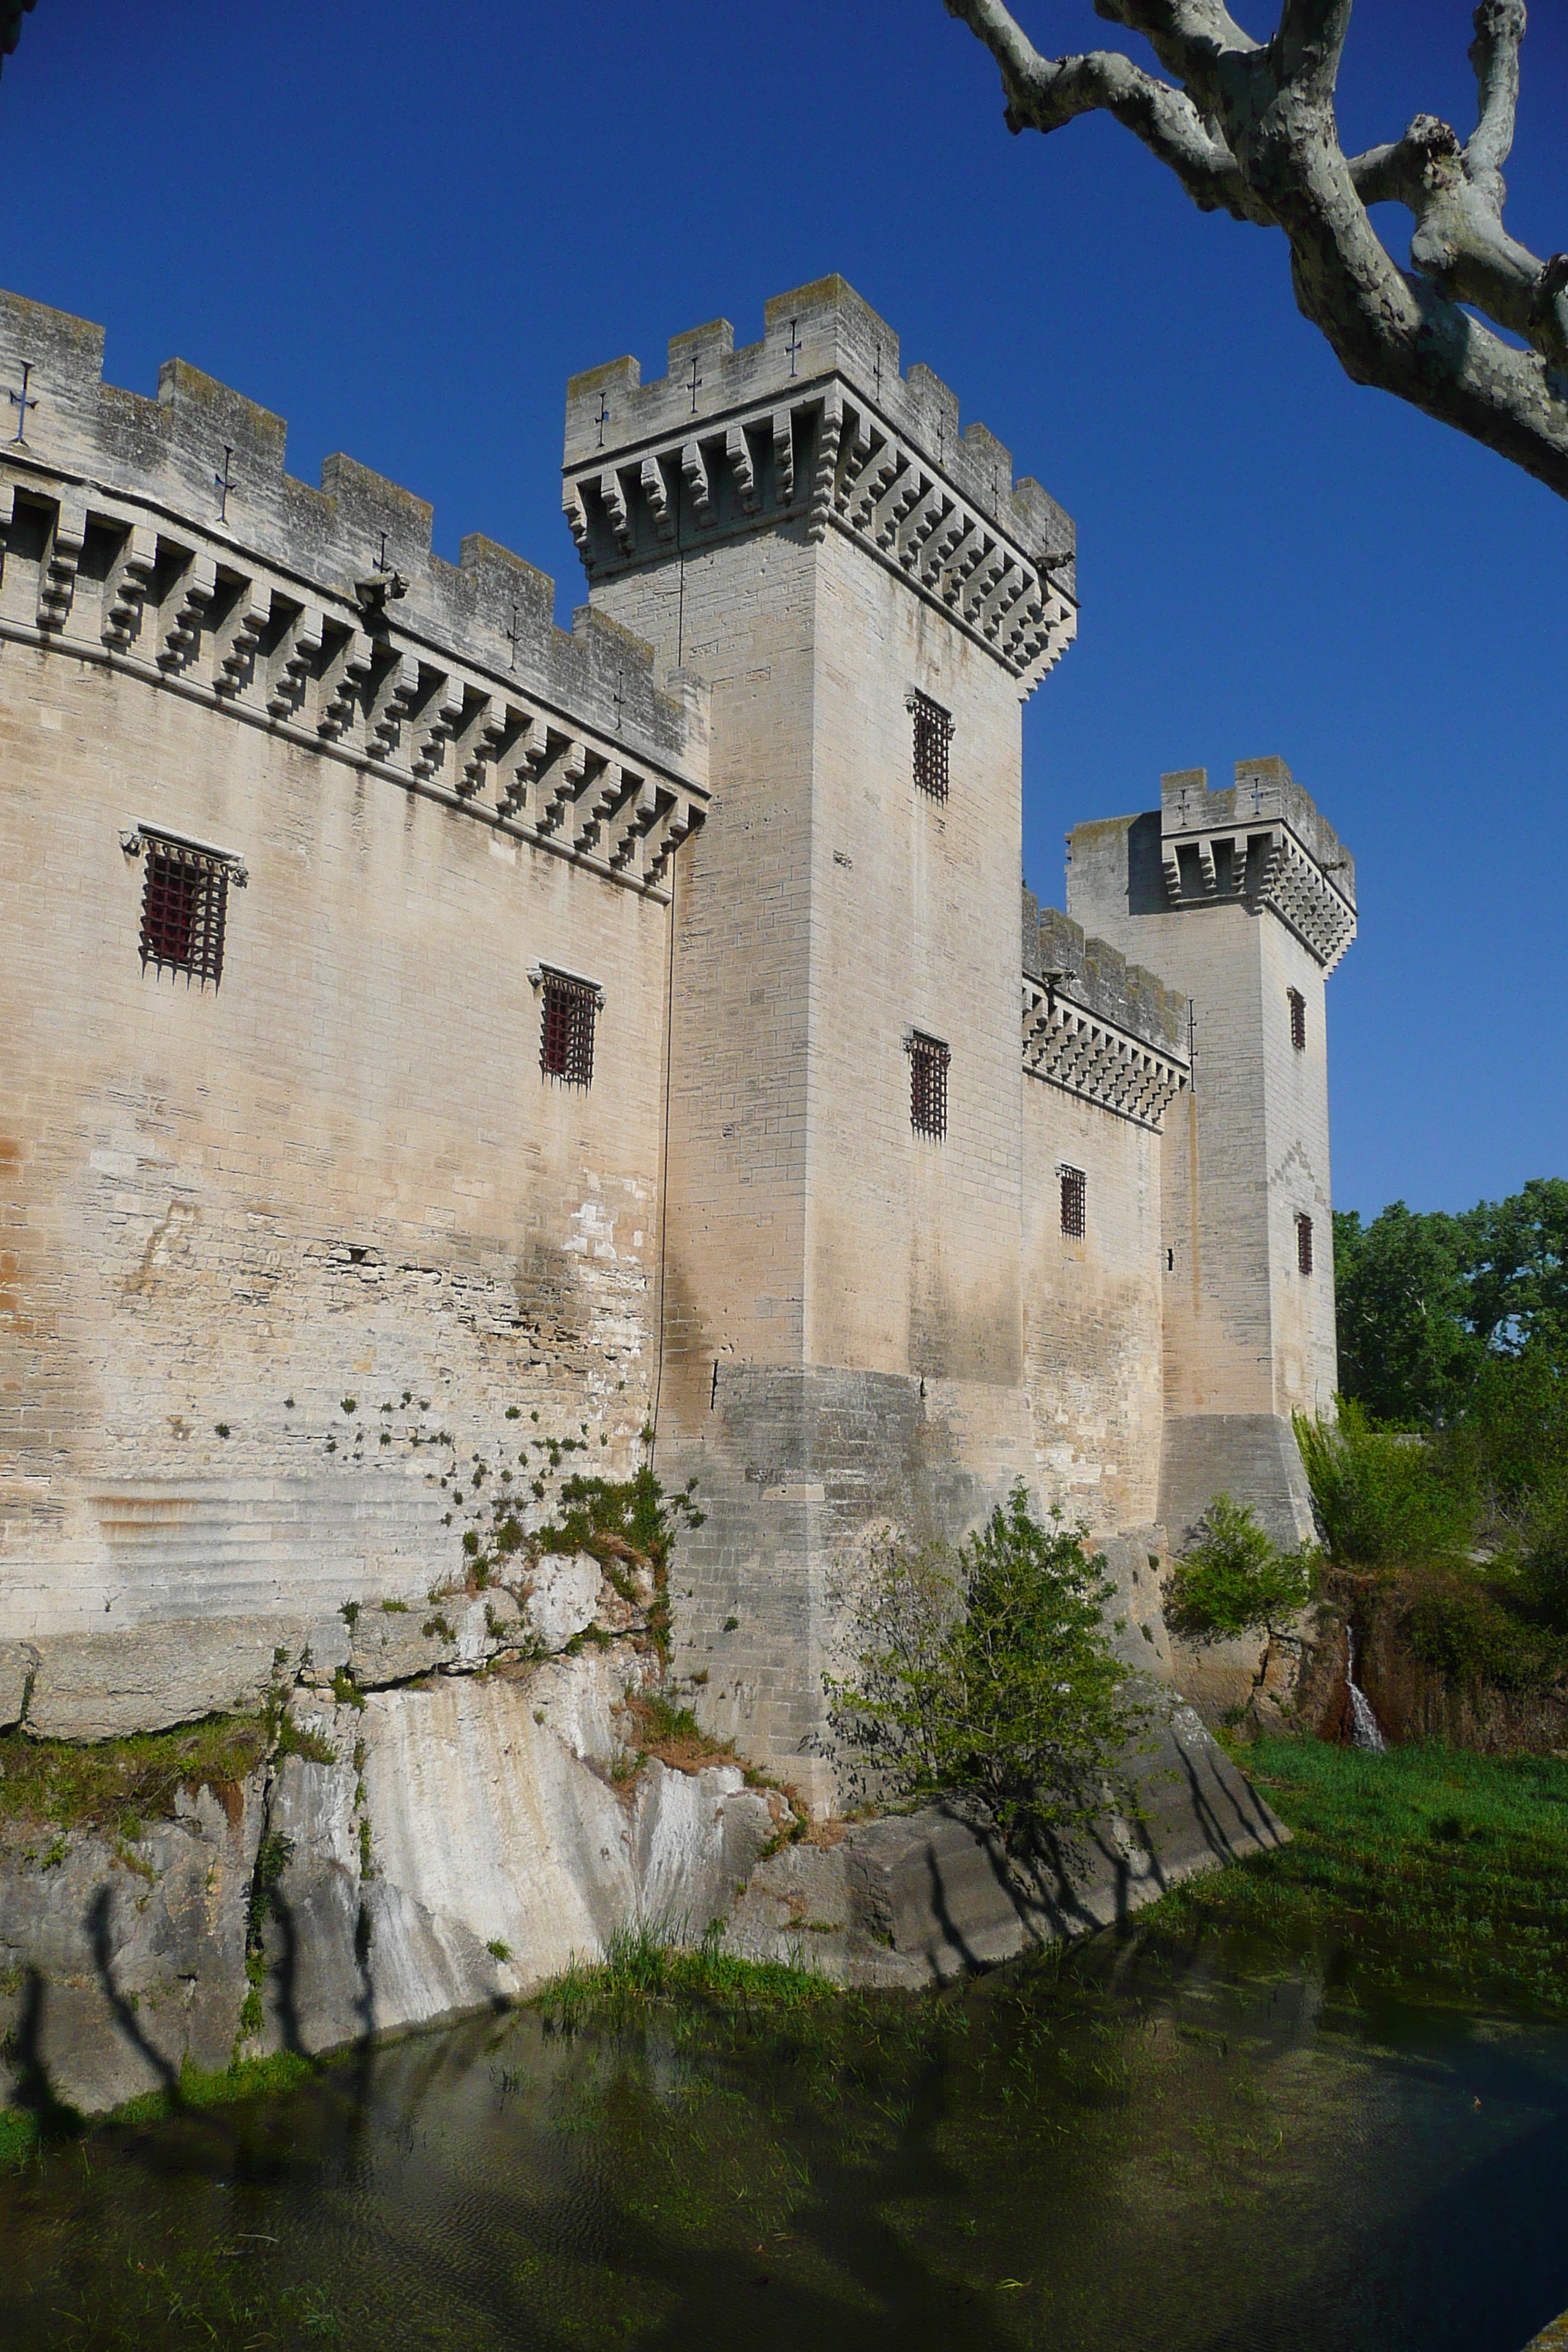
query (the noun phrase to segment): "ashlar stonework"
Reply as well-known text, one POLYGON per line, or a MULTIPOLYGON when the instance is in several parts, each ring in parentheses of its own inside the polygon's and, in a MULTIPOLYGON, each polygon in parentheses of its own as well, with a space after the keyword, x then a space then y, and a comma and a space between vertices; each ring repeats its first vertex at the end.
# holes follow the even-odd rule
MULTIPOLYGON (((314 488, 286 474, 283 422, 178 361, 148 399, 103 383, 100 329, 0 295, 0 379, 31 369, 25 436, 0 450, 0 800, 6 1013, 0 1052, 0 1713, 35 1731, 96 1738, 258 1698, 396 1637, 415 1671, 460 1671, 474 1628, 425 1632, 481 1480, 512 1480, 521 1524, 538 1524, 541 1439, 570 1433, 594 1467, 695 1481, 706 1520, 677 1555, 674 1672, 707 1726, 831 1806, 820 1676, 839 1655, 846 1592, 874 1530, 955 1541, 1019 1480, 1112 1545, 1139 1663, 1169 1675, 1158 1575, 1215 1489, 1228 1486, 1290 1540, 1309 1524, 1289 1416, 1335 1389, 1323 984, 1356 926, 1352 862, 1279 760, 1163 779, 1159 809, 1074 830, 1065 912, 1021 898, 1021 705, 1072 644, 1079 610, 1072 521, 847 286, 832 278, 770 301, 761 341, 740 349, 722 320, 674 339, 659 382, 621 359, 569 383, 563 484, 590 599, 562 631, 547 577, 480 536, 437 558, 427 504, 338 456, 314 488)), ((337 1800, 297 1772, 301 1844, 335 1852, 337 1800)), ((565 1578, 538 1606, 550 1646, 594 1604, 565 1578)), ((392 1699, 374 1753, 396 1756, 392 1699)))

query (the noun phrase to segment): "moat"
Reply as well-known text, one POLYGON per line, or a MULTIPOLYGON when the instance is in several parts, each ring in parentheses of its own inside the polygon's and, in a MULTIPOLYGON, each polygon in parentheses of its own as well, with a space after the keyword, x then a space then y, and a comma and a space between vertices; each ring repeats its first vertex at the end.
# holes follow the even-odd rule
POLYGON ((1155 1958, 1140 1937, 1101 1938, 1058 1967, 1010 1971, 933 2000, 833 1999, 740 2014, 673 2005, 573 2031, 524 2011, 353 2056, 279 2096, 62 2140, 0 2184, 0 2346, 500 2347, 951 2347, 1368 2352, 1513 2352, 1568 2303, 1568 2028, 1361 1995, 1331 1953, 1272 1963, 1214 1934, 1155 1958))

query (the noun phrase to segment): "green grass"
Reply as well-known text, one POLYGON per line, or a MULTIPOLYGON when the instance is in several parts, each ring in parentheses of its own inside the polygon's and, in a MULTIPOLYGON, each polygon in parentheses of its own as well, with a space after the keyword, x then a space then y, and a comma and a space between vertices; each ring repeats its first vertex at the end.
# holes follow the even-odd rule
POLYGON ((1289 1951, 1313 1941, 1328 1948, 1337 1969, 1432 1999, 1568 2008, 1568 1761, 1535 1755, 1493 1758, 1428 1743, 1374 1755, 1313 1741, 1265 1738, 1242 1752, 1247 1772, 1293 1833, 1292 1844, 1184 1885, 1140 1916, 1155 1937, 1184 1941, 1197 1929, 1218 1927, 1270 1939, 1289 1951))
POLYGON ((209 2071, 184 2064, 176 2089, 150 2091, 106 2113, 84 2119, 67 2108, 58 2109, 46 2128, 31 2111, 0 2107, 0 2174, 23 2168, 38 2155, 46 2138, 89 2130, 95 2133, 118 2125, 142 2125, 162 2121, 174 2115, 229 2106, 246 2100, 271 2096, 294 2088, 321 2073, 321 2062, 284 2051, 265 2058, 237 2060, 226 2069, 209 2071))
POLYGON ((720 1933, 710 1929, 695 1947, 677 1944, 647 1925, 616 1932, 599 1964, 574 1962, 534 1997, 532 2003, 552 2025, 569 2032, 590 2023, 627 2023, 663 2002, 735 2013, 797 2011, 843 2000, 842 1990, 811 1969, 784 1963, 747 1960, 723 1951, 720 1933))
POLYGON ((107 1829, 132 1841, 141 1835, 143 1822, 174 1819, 178 1790, 237 1784, 259 1763, 268 1746, 269 1724, 260 1717, 220 1717, 163 1731, 87 1745, 33 1738, 18 1729, 0 1734, 0 1823, 26 1826, 52 1824, 63 1830, 107 1829))

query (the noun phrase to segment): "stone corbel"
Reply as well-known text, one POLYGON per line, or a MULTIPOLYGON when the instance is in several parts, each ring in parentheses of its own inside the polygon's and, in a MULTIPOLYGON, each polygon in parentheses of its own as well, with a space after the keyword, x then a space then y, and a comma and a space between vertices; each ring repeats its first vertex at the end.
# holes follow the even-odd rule
POLYGON ((743 512, 751 516, 757 511, 759 502, 754 467, 744 426, 736 424, 727 430, 725 443, 726 457, 743 512))
POLYGON ((317 721, 317 731, 329 741, 340 740, 353 723, 363 688, 373 671, 373 654, 370 640, 363 631, 354 627, 345 632, 327 656, 322 670, 321 714, 317 721))
POLYGON ((414 655, 395 653, 382 670, 376 685, 368 730, 370 756, 391 763, 400 742, 403 728, 418 704, 420 683, 419 663, 414 655))
POLYGON ((268 716, 278 720, 291 717, 302 705, 305 690, 322 646, 323 617, 319 608, 307 605, 295 610, 285 624, 272 658, 270 686, 266 706, 268 716))
POLYGON ((556 737, 539 777, 535 824, 541 835, 552 834, 560 827, 567 806, 574 802, 585 774, 587 757, 585 746, 576 740, 556 737))
POLYGON ((700 444, 694 439, 683 445, 680 457, 681 470, 689 490, 699 528, 710 526, 716 519, 706 462, 700 444))
POLYGON ((658 814, 658 796, 654 786, 645 779, 637 779, 634 787, 614 817, 609 860, 612 870, 626 870, 635 860, 641 842, 658 814))
POLYGON ((190 557, 185 570, 172 594, 173 616, 155 657, 158 667, 170 676, 184 668, 196 651, 204 615, 216 591, 216 559, 199 552, 190 557))
POLYGON ((483 790, 489 766, 496 758, 507 738, 510 720, 506 706, 485 694, 474 694, 467 702, 454 736, 454 755, 458 769, 456 789, 467 800, 483 790))
POLYGON ((115 651, 127 651, 139 630, 144 601, 155 570, 157 547, 156 532, 151 526, 138 522, 130 525, 113 559, 105 585, 102 606, 101 638, 105 645, 115 651))
POLYGON ((502 814, 517 817, 526 814, 531 791, 534 788, 548 753, 549 733, 545 722, 536 715, 509 709, 509 729, 516 729, 514 737, 498 759, 498 804, 502 814))
POLYGON ((825 536, 831 515, 832 498, 845 423, 844 403, 837 385, 831 385, 826 393, 818 419, 811 491, 807 539, 812 543, 819 542, 825 536))
POLYGON ((657 534, 661 542, 668 542, 676 535, 676 519, 662 463, 657 456, 649 455, 642 460, 639 477, 640 484, 654 519, 657 534))
POLYGON ((40 571, 37 625, 41 631, 62 630, 70 611, 76 577, 86 536, 87 516, 85 493, 66 493, 61 497, 40 571))
POLYGON ((600 474, 598 485, 599 496, 617 543, 623 552, 629 555, 635 551, 635 524, 618 472, 615 467, 607 467, 600 474))
POLYGON ((580 488, 576 483, 568 482, 563 488, 563 509, 580 556, 586 566, 592 566, 591 530, 580 488))
POLYGON ((229 698, 240 692, 247 681, 256 650, 271 617, 271 586, 255 580, 240 583, 237 599, 227 625, 227 640, 219 656, 214 680, 215 692, 229 698))
POLYGON ((412 772, 425 781, 434 777, 442 764, 447 743, 453 738, 461 724, 466 692, 461 678, 437 674, 425 698, 411 762, 412 772))
POLYGON ((590 851, 599 843, 608 819, 627 793, 624 770, 617 761, 605 761, 581 791, 576 801, 576 823, 573 845, 580 851, 590 851))
POLYGON ((786 407, 773 411, 772 422, 774 475, 779 505, 787 506, 794 502, 795 485, 793 422, 793 413, 786 407))

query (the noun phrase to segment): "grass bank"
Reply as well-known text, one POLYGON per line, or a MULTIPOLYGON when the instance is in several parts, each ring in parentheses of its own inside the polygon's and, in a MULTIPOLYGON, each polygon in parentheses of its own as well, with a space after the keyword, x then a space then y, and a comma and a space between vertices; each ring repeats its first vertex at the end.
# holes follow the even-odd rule
POLYGON ((656 1928, 646 1926, 621 1930, 610 1939, 602 1963, 575 1963, 535 1994, 531 2004, 552 2027, 569 2032, 588 2023, 629 2023, 660 2003, 679 2003, 713 2011, 787 2014, 845 2001, 843 1990, 815 1971, 784 1963, 748 1960, 724 1951, 721 1937, 710 1931, 695 1947, 666 1940, 656 1928))
POLYGON ((1335 1971, 1445 2000, 1568 2009, 1568 1761, 1546 1755, 1492 1757, 1432 1744, 1406 1746, 1378 1756, 1310 1740, 1263 1738, 1238 1752, 1247 1770, 1293 1833, 1292 1844, 1186 1884, 1140 1916, 1155 1937, 1186 1943, 1196 1930, 1222 1928, 1264 1938, 1290 1952, 1316 1941, 1331 1956, 1335 1971))
POLYGON ((118 2126, 154 2124, 174 2116, 230 2106, 289 2091, 322 2072, 322 2062, 289 2052, 279 2052, 265 2058, 237 2061, 228 2068, 211 2072, 185 2065, 174 2090, 153 2090, 105 2113, 83 2118, 68 2108, 54 2105, 46 2120, 28 2108, 0 2108, 0 2173, 23 2168, 39 2154, 46 2142, 86 2133, 97 2134, 118 2126))

